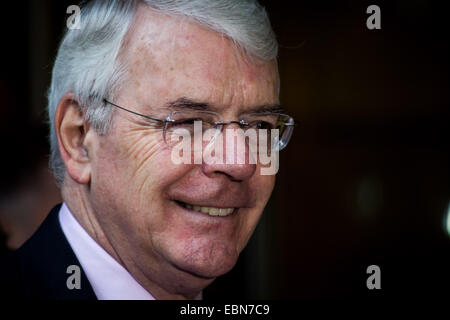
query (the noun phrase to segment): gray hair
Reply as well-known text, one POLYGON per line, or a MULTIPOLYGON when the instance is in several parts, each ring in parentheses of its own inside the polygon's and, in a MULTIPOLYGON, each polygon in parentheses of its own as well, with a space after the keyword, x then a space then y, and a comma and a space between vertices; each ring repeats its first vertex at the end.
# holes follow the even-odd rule
POLYGON ((94 0, 87 3, 81 10, 81 29, 67 29, 59 48, 53 69, 51 83, 48 94, 48 112, 50 128, 50 165, 59 186, 64 179, 65 167, 59 151, 56 133, 54 126, 54 118, 59 101, 67 93, 72 92, 76 100, 83 110, 85 118, 99 134, 106 134, 112 119, 112 109, 104 104, 103 99, 107 97, 113 98, 123 82, 126 71, 125 63, 119 58, 124 39, 131 25, 139 4, 148 4, 155 12, 187 18, 232 40, 239 49, 248 57, 255 57, 265 61, 273 60, 277 57, 278 45, 266 12, 255 0, 115 0, 94 0))

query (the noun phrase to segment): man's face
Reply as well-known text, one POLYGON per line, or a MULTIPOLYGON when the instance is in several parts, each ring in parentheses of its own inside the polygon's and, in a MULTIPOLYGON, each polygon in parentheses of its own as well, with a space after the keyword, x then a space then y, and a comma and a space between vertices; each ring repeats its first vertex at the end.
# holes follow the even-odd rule
MULTIPOLYGON (((158 281, 169 281, 181 274, 211 279, 225 273, 231 269, 255 228, 274 186, 275 176, 260 175, 259 164, 190 164, 174 165, 171 160, 171 150, 163 141, 162 128, 137 116, 116 108, 114 115, 114 123, 108 135, 100 136, 93 163, 90 187, 93 207, 104 233, 124 265, 132 269, 137 267, 143 274, 158 281), (213 216, 187 209, 183 205, 236 209, 227 217, 213 216)), ((182 23, 175 19, 155 14, 144 8, 140 8, 133 31, 128 37, 122 58, 129 62, 128 79, 117 95, 114 102, 131 110, 163 120, 171 110, 164 107, 167 103, 183 98, 207 103, 227 121, 235 119, 257 106, 278 103, 278 79, 276 62, 255 64, 247 62, 241 57, 230 41, 216 33, 204 29, 193 23, 182 23)))

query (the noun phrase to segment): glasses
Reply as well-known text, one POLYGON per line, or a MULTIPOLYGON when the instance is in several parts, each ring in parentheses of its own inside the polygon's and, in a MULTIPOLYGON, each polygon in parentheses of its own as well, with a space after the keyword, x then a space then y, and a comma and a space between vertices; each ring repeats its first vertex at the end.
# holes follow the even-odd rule
POLYGON ((268 146, 268 150, 275 151, 280 151, 286 147, 292 135, 295 124, 294 119, 288 115, 280 113, 267 112, 259 113, 253 113, 242 115, 238 121, 228 121, 224 122, 220 114, 215 112, 202 110, 187 110, 171 112, 165 119, 160 119, 139 113, 120 106, 104 99, 104 103, 109 104, 126 112, 160 123, 163 128, 163 139, 171 148, 179 142, 179 134, 180 130, 192 136, 196 134, 196 123, 200 122, 202 137, 209 137, 202 142, 208 146, 215 141, 218 136, 226 125, 235 124, 239 126, 243 131, 245 137, 249 137, 249 143, 261 141, 260 138, 265 136, 268 146), (254 139, 250 139, 250 131, 254 133, 254 139), (274 134, 274 130, 278 130, 278 134, 274 134))

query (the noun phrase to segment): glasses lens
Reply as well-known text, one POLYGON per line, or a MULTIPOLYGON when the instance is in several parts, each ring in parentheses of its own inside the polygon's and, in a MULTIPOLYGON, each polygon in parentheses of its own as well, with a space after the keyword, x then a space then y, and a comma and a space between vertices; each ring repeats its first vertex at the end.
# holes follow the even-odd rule
MULTIPOLYGON (((221 132, 222 126, 215 124, 222 121, 221 117, 217 113, 208 111, 178 111, 170 114, 167 120, 164 130, 164 140, 171 148, 182 142, 190 141, 191 145, 191 151, 200 151, 214 142, 221 132)), ((291 137, 294 126, 294 122, 293 118, 284 114, 268 113, 257 113, 246 115, 242 118, 248 125, 244 126, 244 134, 246 143, 250 148, 250 152, 256 152, 268 150, 266 152, 279 151, 286 147, 291 137)))
POLYGON ((293 118, 289 116, 284 114, 280 114, 280 116, 278 120, 278 126, 280 131, 279 146, 279 150, 280 150, 284 149, 287 145, 292 135, 294 127, 294 120, 293 118))
POLYGON ((292 134, 294 122, 293 118, 285 114, 267 113, 261 113, 259 114, 251 114, 244 117, 244 120, 249 124, 246 130, 255 130, 258 138, 256 142, 258 143, 260 147, 266 145, 268 151, 280 151, 286 146, 289 141, 292 134), (278 130, 278 136, 273 130, 278 130), (268 140, 264 140, 266 136, 268 140), (263 142, 266 141, 267 145, 263 142))
POLYGON ((205 111, 178 111, 170 114, 167 120, 164 132, 164 139, 167 144, 172 147, 185 139, 190 139, 192 146, 191 150, 195 150, 196 145, 194 145, 195 141, 200 141, 200 145, 207 145, 210 141, 203 139, 208 136, 211 141, 215 136, 210 134, 204 135, 205 131, 211 134, 211 130, 220 134, 220 128, 215 129, 215 123, 220 121, 219 115, 213 112, 205 111))

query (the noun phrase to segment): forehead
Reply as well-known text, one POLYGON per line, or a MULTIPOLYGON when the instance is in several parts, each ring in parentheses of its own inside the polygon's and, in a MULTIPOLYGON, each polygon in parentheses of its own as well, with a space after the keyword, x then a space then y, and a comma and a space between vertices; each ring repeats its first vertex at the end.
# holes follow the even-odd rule
POLYGON ((172 100, 182 97, 206 102, 215 105, 219 108, 224 106, 249 107, 260 104, 278 103, 278 74, 276 61, 267 62, 257 61, 251 61, 243 57, 232 41, 216 32, 204 28, 194 22, 157 13, 145 6, 141 6, 137 13, 135 21, 127 37, 123 54, 128 66, 129 79, 127 90, 132 93, 138 105, 151 103, 152 107, 161 106, 172 100))

